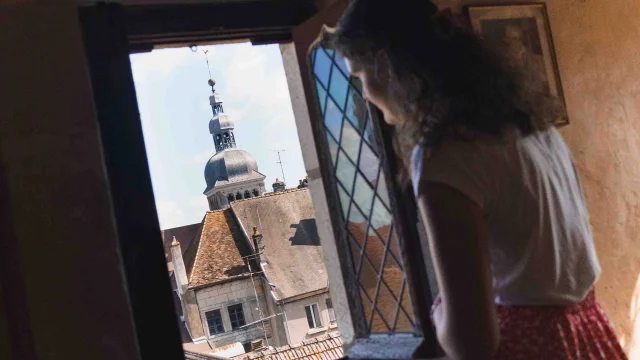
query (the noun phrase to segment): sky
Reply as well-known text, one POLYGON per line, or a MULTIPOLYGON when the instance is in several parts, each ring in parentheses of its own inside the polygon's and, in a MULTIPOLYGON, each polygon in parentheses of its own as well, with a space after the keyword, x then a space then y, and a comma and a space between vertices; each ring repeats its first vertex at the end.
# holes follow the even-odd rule
POLYGON ((207 49, 212 78, 216 81, 216 91, 221 95, 225 112, 235 121, 235 136, 238 147, 247 151, 256 159, 260 173, 266 175, 265 185, 268 191, 276 178, 283 179, 276 150, 286 150, 281 153, 287 185, 293 187, 306 176, 280 51, 277 45, 252 46, 248 43, 198 47, 194 53, 190 48, 164 49, 130 56, 157 211, 161 230, 200 222, 209 208, 203 192, 205 188, 204 169, 209 158, 215 154, 213 140, 208 131, 208 123, 212 116, 209 98, 211 90, 207 82, 209 76, 203 51, 207 49))

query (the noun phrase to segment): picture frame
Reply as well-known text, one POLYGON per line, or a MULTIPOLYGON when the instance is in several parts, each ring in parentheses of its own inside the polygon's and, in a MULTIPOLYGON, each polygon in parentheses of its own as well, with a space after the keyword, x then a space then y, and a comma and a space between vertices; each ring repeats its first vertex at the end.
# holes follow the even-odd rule
POLYGON ((467 12, 472 29, 485 43, 489 48, 494 50, 498 56, 504 56, 504 60, 514 67, 523 78, 522 81, 533 86, 537 86, 546 91, 552 96, 558 98, 565 107, 562 115, 553 121, 554 125, 561 126, 569 124, 569 119, 566 110, 566 105, 545 3, 544 4, 517 5, 477 6, 467 6, 467 12))

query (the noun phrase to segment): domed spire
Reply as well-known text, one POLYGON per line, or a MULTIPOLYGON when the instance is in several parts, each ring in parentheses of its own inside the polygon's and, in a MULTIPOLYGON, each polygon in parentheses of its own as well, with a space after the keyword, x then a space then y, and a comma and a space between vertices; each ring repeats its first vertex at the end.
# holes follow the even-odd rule
POLYGON ((221 96, 216 92, 214 87, 216 83, 213 79, 209 79, 208 83, 212 89, 212 93, 209 98, 211 107, 212 107, 213 116, 209 123, 209 130, 213 137, 215 148, 216 146, 216 154, 227 149, 231 149, 236 148, 236 144, 234 134, 234 124, 230 116, 224 113, 221 96))
POLYGON ((210 210, 216 210, 228 207, 233 201, 262 195, 265 191, 264 182, 265 176, 259 172, 256 160, 246 151, 237 148, 234 135, 234 124, 230 116, 224 113, 222 98, 215 89, 216 82, 212 78, 207 55, 208 51, 204 51, 209 71, 208 85, 212 88, 209 99, 213 115, 209 122, 209 131, 213 138, 216 152, 208 161, 204 173, 206 188, 204 193, 207 197, 210 210))

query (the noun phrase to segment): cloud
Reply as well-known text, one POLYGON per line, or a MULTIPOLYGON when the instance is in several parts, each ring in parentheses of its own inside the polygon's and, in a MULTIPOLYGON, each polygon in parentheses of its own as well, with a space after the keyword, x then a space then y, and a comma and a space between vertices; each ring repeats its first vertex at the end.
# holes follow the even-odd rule
POLYGON ((191 162, 197 164, 201 164, 204 166, 205 163, 214 155, 215 151, 214 149, 209 149, 211 150, 206 150, 199 153, 195 155, 191 158, 191 162))
MULTIPOLYGON (((148 56, 148 54, 134 54, 130 56, 131 66, 135 77, 137 81, 151 80, 150 78, 154 77, 160 81, 164 80, 168 75, 175 71, 176 68, 189 66, 189 63, 195 60, 194 53, 188 48, 174 48, 170 49, 162 49, 153 51, 154 56, 148 56)), ((210 48, 209 57, 213 55, 214 48, 210 48)))
POLYGON ((156 199, 156 208, 161 229, 167 229, 176 227, 186 225, 187 219, 186 215, 181 207, 177 202, 169 200, 156 199))
MULTIPOLYGON (((289 95, 288 87, 282 65, 269 60, 264 49, 252 46, 248 44, 234 44, 230 56, 229 66, 225 70, 224 98, 228 99, 233 109, 224 109, 233 115, 237 122, 246 118, 237 112, 241 111, 260 114, 260 120, 267 119, 279 119, 283 118, 287 121, 292 121, 293 117, 289 95)), ((277 51, 277 48, 269 50, 277 51)))
POLYGON ((200 195, 198 196, 193 196, 178 202, 173 200, 163 199, 156 199, 156 208, 161 229, 168 229, 176 227, 188 225, 200 221, 208 209, 208 204, 205 195, 200 195))

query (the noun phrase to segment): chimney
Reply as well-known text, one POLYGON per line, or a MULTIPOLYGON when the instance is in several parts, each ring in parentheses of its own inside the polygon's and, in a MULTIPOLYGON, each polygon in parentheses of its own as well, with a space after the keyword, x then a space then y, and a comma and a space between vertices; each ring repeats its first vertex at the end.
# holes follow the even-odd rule
POLYGON ((171 245, 171 251, 174 276, 179 295, 182 298, 186 291, 188 286, 188 281, 185 267, 184 262, 182 255, 180 244, 174 236, 171 245))
POLYGON ((284 182, 279 180, 280 179, 276 179, 272 186, 273 186, 273 192, 278 193, 276 192, 281 192, 285 191, 286 186, 284 182))
POLYGON ((254 252, 255 258, 258 263, 262 262, 261 258, 261 254, 263 250, 262 241, 263 235, 259 233, 257 227, 253 226, 253 233, 252 237, 254 252))
POLYGON ((305 179, 299 180, 299 184, 297 188, 300 189, 307 188, 308 186, 308 180, 306 177, 305 179))

